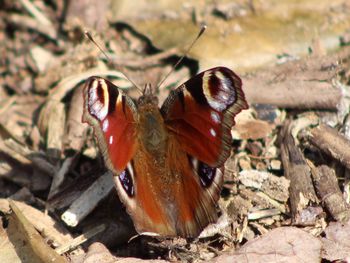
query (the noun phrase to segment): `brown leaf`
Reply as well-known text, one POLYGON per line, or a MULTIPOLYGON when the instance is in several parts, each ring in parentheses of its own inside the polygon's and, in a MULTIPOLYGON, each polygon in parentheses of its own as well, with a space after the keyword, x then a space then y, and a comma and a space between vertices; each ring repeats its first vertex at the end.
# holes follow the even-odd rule
POLYGON ((316 262, 320 262, 321 245, 321 241, 310 234, 304 231, 294 227, 280 227, 282 228, 277 228, 266 234, 260 237, 248 242, 235 253, 227 254, 218 257, 211 261, 211 263, 218 262, 222 263, 243 262, 282 262, 286 263, 299 262, 305 262, 306 259, 308 263, 316 262))
POLYGON ((330 225, 325 229, 326 237, 322 239, 323 246, 322 253, 322 257, 330 261, 349 261, 350 257, 350 234, 349 236, 350 230, 350 221, 345 224, 342 224, 338 222, 334 223, 330 223, 330 225))

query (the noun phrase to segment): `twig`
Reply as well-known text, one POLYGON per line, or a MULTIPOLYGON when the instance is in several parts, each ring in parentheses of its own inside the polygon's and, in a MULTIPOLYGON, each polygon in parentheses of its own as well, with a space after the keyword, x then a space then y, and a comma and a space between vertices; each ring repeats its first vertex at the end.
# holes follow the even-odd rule
POLYGON ((320 198, 325 205, 327 209, 332 216, 335 220, 340 221, 344 223, 350 219, 350 210, 344 199, 341 191, 339 187, 337 178, 334 170, 327 166, 323 165, 316 167, 310 162, 309 163, 311 169, 314 182, 317 192, 320 198))
POLYGON ((263 218, 270 217, 281 214, 281 211, 279 209, 273 208, 271 209, 264 209, 248 213, 248 220, 255 220, 263 218))
POLYGON ((114 181, 111 172, 107 172, 99 177, 86 191, 81 194, 79 198, 74 201, 71 205, 68 210, 67 210, 62 214, 61 219, 68 225, 73 227, 77 225, 83 219, 96 207, 100 200, 107 196, 109 192, 113 189, 114 185, 114 181))
POLYGON ((332 157, 340 162, 350 170, 350 141, 336 130, 325 125, 322 124, 317 127, 311 130, 308 137, 309 141, 315 146, 328 155, 332 157))
POLYGON ((106 225, 105 224, 101 224, 82 234, 75 238, 71 241, 55 249, 56 252, 61 255, 73 249, 90 239, 90 238, 103 231, 106 229, 106 225))

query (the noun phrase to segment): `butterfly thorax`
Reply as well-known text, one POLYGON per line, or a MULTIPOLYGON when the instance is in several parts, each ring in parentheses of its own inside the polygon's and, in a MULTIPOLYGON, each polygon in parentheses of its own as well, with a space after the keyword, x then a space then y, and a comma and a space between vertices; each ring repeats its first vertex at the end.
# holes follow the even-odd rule
POLYGON ((163 118, 159 110, 158 105, 158 101, 157 97, 150 95, 145 95, 140 97, 138 101, 137 106, 139 114, 139 118, 138 122, 139 126, 139 140, 143 145, 146 151, 147 151, 156 157, 163 157, 166 150, 167 135, 165 126, 163 118))

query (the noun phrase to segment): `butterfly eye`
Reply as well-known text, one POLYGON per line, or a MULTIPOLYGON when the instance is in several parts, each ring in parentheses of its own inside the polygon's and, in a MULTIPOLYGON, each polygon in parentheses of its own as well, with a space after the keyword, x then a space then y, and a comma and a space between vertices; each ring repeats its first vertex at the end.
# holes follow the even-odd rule
POLYGON ((123 188, 130 198, 131 197, 134 195, 134 190, 133 181, 130 173, 128 168, 127 168, 118 176, 119 178, 119 180, 123 188))

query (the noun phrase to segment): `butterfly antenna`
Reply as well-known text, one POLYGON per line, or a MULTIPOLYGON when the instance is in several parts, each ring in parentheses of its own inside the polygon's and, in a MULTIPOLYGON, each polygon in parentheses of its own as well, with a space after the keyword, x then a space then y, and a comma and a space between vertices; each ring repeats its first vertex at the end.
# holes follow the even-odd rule
MULTIPOLYGON (((101 52, 106 58, 108 62, 109 61, 110 62, 111 60, 109 56, 107 54, 101 47, 93 38, 90 33, 91 32, 85 31, 85 35, 101 52)), ((120 68, 118 70, 125 76, 128 81, 129 81, 136 87, 138 91, 142 94, 143 91, 137 86, 135 82, 130 79, 120 68)))
POLYGON ((157 87, 157 91, 165 81, 173 72, 182 61, 188 54, 189 52, 197 41, 205 31, 207 27, 206 25, 202 25, 198 34, 194 40, 193 40, 191 44, 187 49, 182 57, 181 57, 167 74, 160 82, 157 87))

